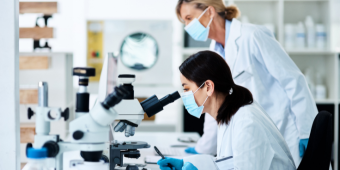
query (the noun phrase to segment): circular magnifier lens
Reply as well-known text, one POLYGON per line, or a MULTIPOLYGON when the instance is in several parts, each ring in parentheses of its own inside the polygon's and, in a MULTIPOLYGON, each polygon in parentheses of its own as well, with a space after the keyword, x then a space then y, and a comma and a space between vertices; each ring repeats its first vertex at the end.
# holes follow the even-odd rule
POLYGON ((121 56, 121 60, 124 65, 132 69, 137 70, 145 70, 153 67, 157 61, 158 57, 158 45, 156 41, 151 35, 145 33, 137 32, 139 33, 134 33, 126 37, 123 42, 121 46, 120 52, 121 56))

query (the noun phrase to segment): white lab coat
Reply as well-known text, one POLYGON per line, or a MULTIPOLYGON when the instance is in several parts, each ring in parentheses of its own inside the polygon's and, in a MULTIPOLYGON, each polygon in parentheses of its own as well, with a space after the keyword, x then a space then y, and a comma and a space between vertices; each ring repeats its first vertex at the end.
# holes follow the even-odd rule
MULTIPOLYGON (((217 159, 232 156, 234 169, 239 170, 296 170, 294 162, 288 147, 283 137, 276 126, 268 115, 264 111, 261 106, 254 101, 254 103, 240 108, 232 118, 228 125, 222 124, 218 129, 218 140, 217 159)), ((183 162, 190 162, 200 170, 225 170, 225 169, 216 164, 214 158, 204 155, 194 155, 196 156, 185 157, 183 162)))
POLYGON ((215 119, 209 114, 207 113, 205 113, 204 130, 204 132, 201 138, 198 140, 196 145, 195 148, 196 151, 201 154, 205 154, 216 155, 217 141, 217 123, 215 119), (212 139, 214 140, 211 140, 212 139))
MULTIPOLYGON (((292 154, 297 168, 301 161, 299 154, 299 143, 300 139, 310 138, 309 137, 313 121, 318 111, 314 100, 311 94, 304 76, 295 64, 276 40, 271 32, 264 27, 250 24, 245 24, 235 19, 233 19, 230 29, 229 37, 225 46, 225 58, 231 70, 236 84, 243 86, 251 91, 255 100, 261 105, 274 122, 285 139, 292 154)), ((217 123, 212 123, 208 126, 206 122, 205 125, 210 127, 206 129, 212 129, 217 128, 217 123)), ((214 51, 216 42, 214 40, 211 44, 210 49, 214 51)), ((216 140, 216 137, 210 136, 210 139, 206 138, 200 140, 216 140)), ((204 133, 212 133, 210 132, 204 131, 204 133)))

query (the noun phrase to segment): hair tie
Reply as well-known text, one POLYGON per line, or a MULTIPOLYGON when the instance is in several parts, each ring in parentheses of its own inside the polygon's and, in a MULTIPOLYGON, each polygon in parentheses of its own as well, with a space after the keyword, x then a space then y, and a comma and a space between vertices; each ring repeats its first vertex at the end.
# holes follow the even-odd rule
POLYGON ((233 93, 233 89, 232 86, 229 92, 229 96, 230 95, 233 93))

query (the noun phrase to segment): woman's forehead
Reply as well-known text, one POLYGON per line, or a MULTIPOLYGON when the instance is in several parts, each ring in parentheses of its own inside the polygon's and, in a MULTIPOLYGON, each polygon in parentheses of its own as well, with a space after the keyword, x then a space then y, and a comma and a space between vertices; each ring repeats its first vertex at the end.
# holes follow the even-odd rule
POLYGON ((184 18, 188 15, 195 15, 199 13, 199 10, 194 7, 194 4, 184 3, 181 6, 180 11, 181 17, 184 18))
POLYGON ((180 81, 181 79, 182 86, 197 86, 195 82, 189 80, 184 76, 181 74, 180 77, 180 81))

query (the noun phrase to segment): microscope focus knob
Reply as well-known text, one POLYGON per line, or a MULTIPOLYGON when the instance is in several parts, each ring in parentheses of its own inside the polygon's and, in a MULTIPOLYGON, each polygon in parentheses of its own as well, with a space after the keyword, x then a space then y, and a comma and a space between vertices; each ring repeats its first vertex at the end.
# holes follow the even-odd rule
POLYGON ((81 140, 79 139, 83 138, 84 134, 85 133, 79 130, 77 132, 76 130, 73 134, 73 138, 76 140, 81 140))
POLYGON ((34 113, 30 107, 28 109, 28 114, 27 112, 28 116, 28 119, 32 119, 31 118, 34 114, 34 113))
POLYGON ((116 164, 120 164, 120 158, 116 157, 117 158, 114 158, 113 162, 116 164))
POLYGON ((64 121, 67 121, 69 118, 69 108, 67 108, 64 110, 65 111, 61 113, 61 116, 64 117, 64 121))

